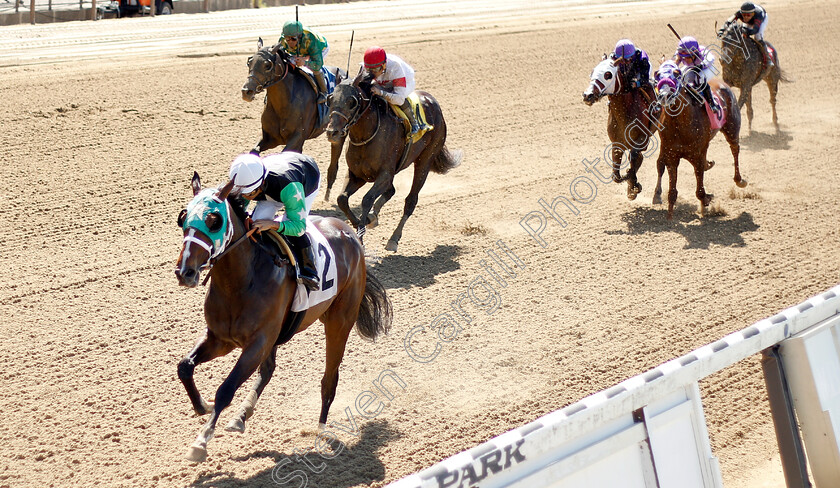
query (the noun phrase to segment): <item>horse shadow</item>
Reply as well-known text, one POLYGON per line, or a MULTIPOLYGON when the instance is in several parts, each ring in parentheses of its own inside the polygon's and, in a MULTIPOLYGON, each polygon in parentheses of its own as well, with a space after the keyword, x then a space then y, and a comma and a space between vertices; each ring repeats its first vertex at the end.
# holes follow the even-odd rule
POLYGON ((781 130, 777 133, 764 133, 754 130, 749 135, 740 137, 740 143, 743 149, 747 149, 753 151, 765 149, 782 150, 789 150, 792 137, 788 132, 781 130))
POLYGON ((747 246, 743 237, 743 233, 756 231, 760 226, 754 222, 753 216, 747 212, 743 212, 735 218, 728 218, 711 215, 701 217, 696 213, 697 205, 677 202, 673 221, 667 221, 667 207, 658 208, 644 207, 638 207, 623 214, 621 218, 627 225, 627 231, 606 231, 611 235, 639 235, 653 233, 675 232, 683 236, 687 242, 683 249, 709 249, 712 244, 727 247, 742 247, 747 246))
POLYGON ((386 289, 415 287, 425 288, 435 283, 437 275, 460 269, 460 264, 457 260, 461 253, 461 246, 453 245, 439 245, 430 254, 423 256, 407 256, 396 254, 388 254, 382 257, 377 264, 371 266, 377 277, 386 289))
POLYGON ((262 450, 255 451, 245 456, 233 458, 233 461, 244 462, 259 458, 268 458, 274 462, 272 467, 263 470, 245 479, 239 478, 230 471, 203 472, 190 486, 196 488, 236 488, 260 486, 295 486, 344 488, 381 482, 385 477, 385 467, 378 457, 378 451, 390 441, 401 437, 400 433, 389 427, 388 422, 383 420, 375 420, 360 427, 358 442, 351 446, 337 441, 332 442, 333 451, 329 457, 321 455, 314 449, 314 439, 308 447, 311 452, 305 455, 262 450))

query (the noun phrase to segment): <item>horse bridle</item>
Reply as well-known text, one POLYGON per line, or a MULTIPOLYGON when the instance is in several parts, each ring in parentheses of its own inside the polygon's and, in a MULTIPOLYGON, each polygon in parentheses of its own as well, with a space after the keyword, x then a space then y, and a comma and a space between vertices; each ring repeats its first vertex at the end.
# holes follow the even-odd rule
MULTIPOLYGON (((367 101, 367 105, 362 109, 362 105, 365 99, 361 91, 358 87, 355 87, 358 91, 360 95, 358 96, 354 94, 351 98, 356 102, 354 112, 350 117, 337 110, 331 110, 329 115, 331 118, 334 113, 347 121, 343 129, 340 133, 341 135, 349 133, 349 128, 358 122, 362 115, 371 108, 373 100, 373 95, 367 101)), ((380 119, 379 112, 376 110, 377 118, 377 123, 376 128, 371 136, 363 141, 359 142, 353 141, 352 138, 348 138, 350 143, 355 146, 360 146, 368 143, 377 135, 380 125, 380 119)))
POLYGON ((249 80, 254 79, 256 86, 255 93, 259 93, 263 90, 283 80, 287 76, 290 71, 290 67, 289 63, 286 59, 281 57, 281 63, 283 64, 284 68, 283 74, 279 76, 276 73, 277 59, 279 55, 276 51, 272 52, 270 48, 258 51, 258 55, 261 51, 271 52, 271 59, 267 58, 272 64, 271 75, 272 77, 267 84, 261 85, 254 75, 249 72, 248 78, 249 80))

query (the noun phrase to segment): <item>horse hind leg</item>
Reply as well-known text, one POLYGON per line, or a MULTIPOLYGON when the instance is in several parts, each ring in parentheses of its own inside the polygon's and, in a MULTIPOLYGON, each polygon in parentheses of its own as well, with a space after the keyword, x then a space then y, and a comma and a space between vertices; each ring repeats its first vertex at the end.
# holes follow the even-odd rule
POLYGON ((674 209, 678 194, 677 187, 677 178, 678 174, 677 170, 679 162, 679 159, 667 161, 666 165, 668 170, 669 178, 668 210, 668 220, 672 220, 673 218, 674 209))
POLYGON ((416 207, 420 190, 424 185, 430 170, 430 157, 423 161, 415 161, 415 167, 414 176, 411 189, 405 200, 404 210, 400 221, 386 245, 386 250, 393 252, 397 252, 399 241, 401 238, 404 226, 408 219, 413 213, 416 207))
POLYGON ((263 356, 267 354, 265 350, 267 341, 264 337, 256 340, 244 350, 231 372, 216 392, 215 402, 210 416, 206 424, 200 429, 195 441, 188 450, 186 457, 189 461, 198 463, 207 460, 207 444, 214 436, 216 423, 221 412, 230 404, 236 391, 258 367, 263 362, 263 356))
POLYGON ((272 378, 276 363, 276 352, 277 348, 275 345, 270 354, 260 366, 257 378, 252 389, 241 404, 238 412, 225 428, 227 431, 244 433, 245 429, 245 422, 253 415, 256 404, 264 389, 272 378))
POLYGON ((359 287, 349 287, 347 293, 337 297, 330 309, 329 318, 324 319, 326 338, 326 360, 325 371, 321 384, 322 405, 319 420, 319 428, 325 429, 329 410, 335 397, 339 376, 339 368, 344 356, 347 340, 358 315, 358 303, 360 303, 364 284, 359 287), (332 313, 333 308, 342 312, 340 313, 332 313))
POLYGON ((770 101, 772 112, 772 118, 776 133, 778 135, 780 131, 777 114, 776 103, 779 82, 778 67, 777 65, 775 70, 770 76, 765 79, 769 89, 770 101))

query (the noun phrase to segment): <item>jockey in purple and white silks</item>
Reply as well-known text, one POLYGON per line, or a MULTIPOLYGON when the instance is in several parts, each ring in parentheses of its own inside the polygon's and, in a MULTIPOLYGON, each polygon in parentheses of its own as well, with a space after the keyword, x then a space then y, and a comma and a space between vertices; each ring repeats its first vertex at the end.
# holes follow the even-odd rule
POLYGON ((622 77, 622 91, 626 91, 634 88, 650 87, 650 65, 647 53, 643 50, 637 49, 630 39, 620 39, 616 45, 614 51, 610 57, 618 68, 619 72, 622 77))
POLYGON ((661 64, 659 68, 654 74, 654 81, 657 93, 665 89, 669 90, 674 93, 677 91, 678 85, 681 78, 681 71, 674 60, 667 60, 661 64))
POLYGON ((697 40, 691 36, 685 36, 679 40, 677 51, 674 56, 677 66, 683 65, 687 68, 694 68, 699 73, 701 86, 700 92, 715 113, 720 117, 720 107, 715 100, 708 83, 715 75, 713 68, 715 58, 711 51, 707 50, 705 46, 700 46, 697 40))

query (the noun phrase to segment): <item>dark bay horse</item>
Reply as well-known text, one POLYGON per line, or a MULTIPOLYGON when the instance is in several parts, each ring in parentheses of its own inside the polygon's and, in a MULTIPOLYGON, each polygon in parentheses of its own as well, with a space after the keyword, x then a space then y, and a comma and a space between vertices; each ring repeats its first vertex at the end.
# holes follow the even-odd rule
MULTIPOLYGON (((257 154, 281 145, 285 145, 284 149, 301 153, 305 141, 319 136, 325 131, 327 119, 320 121, 316 102, 317 93, 301 70, 296 67, 292 59, 278 44, 268 47, 263 47, 263 40, 259 39, 257 52, 248 59, 249 76, 241 90, 242 98, 247 102, 253 101, 256 95, 265 90, 267 94, 266 103, 261 118, 262 138, 250 152, 257 154)), ((336 178, 339 158, 341 154, 344 142, 343 138, 331 139, 331 156, 327 174, 327 188, 324 200, 329 200, 330 190, 336 178)), ((333 67, 327 67, 335 75, 337 84, 347 76, 346 71, 333 67)))
POLYGON ((283 327, 291 316, 290 307, 297 286, 294 269, 287 263, 277 267, 271 254, 245 236, 243 208, 237 199, 228 197, 234 182, 229 182, 220 189, 202 189, 197 173, 192 178, 193 200, 178 218, 184 232, 184 240, 175 273, 181 286, 197 287, 202 269, 210 267, 210 284, 207 291, 204 308, 207 329, 194 348, 178 365, 178 375, 197 415, 212 414, 188 452, 187 458, 195 463, 205 461, 207 454, 206 445, 213 436, 219 415, 231 402, 237 389, 259 368, 256 383, 227 429, 243 432, 245 420, 252 414, 257 400, 274 373, 277 345, 319 320, 324 324, 326 339, 326 368, 321 384, 322 405, 319 422, 325 425, 330 406, 335 396, 339 375, 339 368, 353 324, 362 337, 372 340, 389 330, 392 316, 391 305, 383 287, 366 269, 363 247, 351 228, 342 221, 332 218, 314 219, 314 224, 324 235, 335 253, 337 277, 332 284, 338 292, 334 297, 306 310, 295 331, 283 327), (200 396, 193 379, 194 370, 197 365, 227 354, 235 348, 241 348, 242 352, 232 371, 217 390, 214 404, 209 404, 200 396))
MULTIPOLYGON (((710 142, 719 130, 713 130, 704 103, 700 100, 698 75, 692 70, 688 70, 676 90, 660 90, 657 100, 660 106, 658 124, 660 128, 660 152, 657 162, 658 179, 653 199, 654 204, 661 204, 661 180, 666 166, 669 174, 668 219, 672 219, 674 207, 677 197, 677 168, 681 159, 687 159, 693 166, 696 179, 696 195, 700 202, 701 215, 705 215, 705 208, 711 203, 712 195, 706 192, 704 186, 704 173, 714 163, 707 160, 707 153, 710 142)), ((710 86, 719 99, 721 108, 727 119, 720 129, 729 144, 734 160, 734 180, 737 186, 744 187, 748 184, 740 175, 739 166, 739 135, 741 123, 740 112, 735 96, 730 87, 716 79, 708 81, 710 86)))
POLYGON ((441 175, 460 165, 461 151, 450 152, 445 145, 447 129, 443 115, 437 100, 426 92, 418 91, 425 113, 427 123, 433 125, 434 129, 426 133, 406 151, 406 132, 402 123, 393 113, 387 102, 381 97, 371 95, 370 75, 365 71, 361 71, 354 80, 346 80, 337 86, 330 98, 331 112, 326 136, 332 141, 339 141, 349 134, 349 145, 345 156, 349 169, 348 180, 344 190, 337 200, 338 205, 361 235, 368 224, 376 225, 381 207, 396 193, 392 182, 396 173, 414 164, 414 174, 411 190, 405 201, 404 211, 400 222, 386 245, 387 250, 396 252, 406 222, 416 207, 419 192, 423 186, 430 170, 441 175), (372 182, 373 186, 363 198, 360 216, 356 216, 349 206, 349 198, 367 182, 372 182), (372 208, 374 215, 368 215, 372 208))
POLYGON ((648 110, 654 98, 653 90, 643 92, 641 88, 623 90, 620 74, 611 59, 604 58, 593 70, 589 87, 583 94, 583 102, 590 106, 606 95, 608 99, 608 111, 607 129, 610 142, 610 154, 613 170, 613 179, 616 183, 627 180, 627 198, 633 201, 643 189, 637 180, 637 173, 643 161, 650 139, 656 131, 655 122, 656 118, 650 115, 648 110), (628 150, 630 166, 625 176, 620 176, 620 168, 623 155, 628 150))
POLYGON ((779 127, 776 109, 776 101, 779 81, 790 82, 780 66, 777 52, 769 42, 772 52, 773 67, 766 69, 762 49, 757 42, 748 37, 743 26, 737 22, 733 22, 727 26, 721 29, 718 34, 718 38, 722 40, 722 51, 720 59, 723 70, 722 76, 725 83, 740 89, 738 100, 739 109, 746 104, 747 108, 748 127, 750 131, 753 114, 751 93, 752 87, 761 81, 765 81, 769 89, 773 123, 778 134, 779 127))

